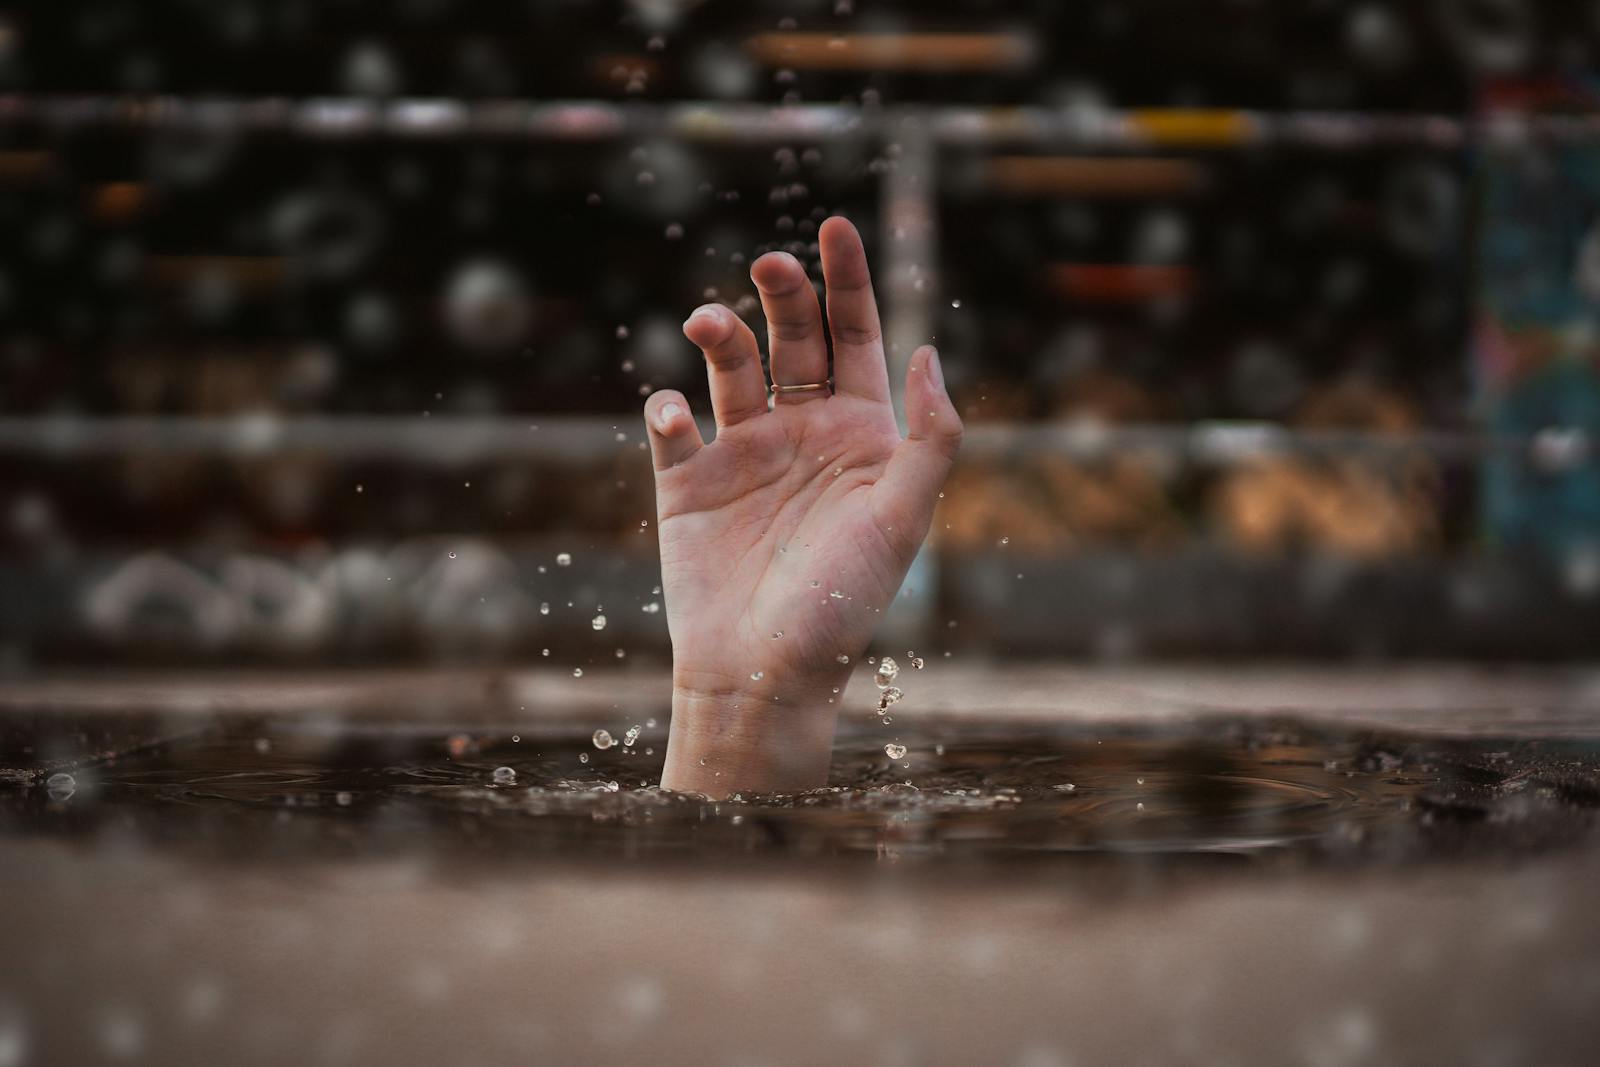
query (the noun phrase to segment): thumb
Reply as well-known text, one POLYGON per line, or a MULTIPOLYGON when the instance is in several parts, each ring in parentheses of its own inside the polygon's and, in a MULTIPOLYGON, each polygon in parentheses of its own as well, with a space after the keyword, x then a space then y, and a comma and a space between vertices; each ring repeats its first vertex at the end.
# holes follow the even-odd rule
POLYGON ((931 346, 922 346, 912 355, 904 393, 908 435, 894 451, 875 492, 883 494, 880 513, 896 527, 915 535, 918 545, 929 527, 938 494, 954 460, 963 435, 963 425, 947 393, 937 350, 931 346))

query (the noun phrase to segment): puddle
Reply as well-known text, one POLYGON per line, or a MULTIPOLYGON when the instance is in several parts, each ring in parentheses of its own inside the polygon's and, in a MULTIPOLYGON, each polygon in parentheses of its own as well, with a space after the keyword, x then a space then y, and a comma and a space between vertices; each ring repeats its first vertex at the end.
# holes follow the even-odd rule
POLYGON ((596 747, 594 723, 558 729, 453 729, 331 720, 230 721, 164 742, 70 765, 29 764, 38 755, 0 746, 0 834, 129 838, 207 858, 247 861, 422 854, 501 865, 616 858, 717 862, 898 862, 953 873, 1019 864, 1083 864, 1090 860, 1238 864, 1401 863, 1462 856, 1504 856, 1557 847, 1592 834, 1600 804, 1600 745, 1593 741, 1419 738, 1258 719, 1144 727, 996 725, 896 727, 904 758, 888 759, 879 732, 863 729, 841 734, 829 787, 801 794, 741 797, 719 802, 657 789, 667 729, 641 720, 611 725, 608 747, 596 747))

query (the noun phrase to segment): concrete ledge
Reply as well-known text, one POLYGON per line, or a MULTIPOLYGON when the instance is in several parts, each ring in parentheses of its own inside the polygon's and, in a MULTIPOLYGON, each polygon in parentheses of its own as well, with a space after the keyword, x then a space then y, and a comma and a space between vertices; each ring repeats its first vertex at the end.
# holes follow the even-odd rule
MULTIPOLYGON (((1527 736, 1600 736, 1600 666, 1481 667, 1456 663, 1393 665, 1149 665, 1095 666, 980 664, 933 660, 924 671, 903 670, 900 683, 907 695, 895 714, 942 720, 978 720, 1166 722, 1216 716, 1287 716, 1428 732, 1509 732, 1527 736)), ((414 721, 584 720, 623 707, 666 708, 671 687, 666 669, 642 665, 636 668, 590 670, 575 679, 568 668, 308 671, 193 671, 48 674, 0 682, 0 713, 150 714, 181 719, 197 715, 303 715, 320 713, 414 721)), ((866 711, 871 682, 856 678, 845 694, 845 712, 866 711)))

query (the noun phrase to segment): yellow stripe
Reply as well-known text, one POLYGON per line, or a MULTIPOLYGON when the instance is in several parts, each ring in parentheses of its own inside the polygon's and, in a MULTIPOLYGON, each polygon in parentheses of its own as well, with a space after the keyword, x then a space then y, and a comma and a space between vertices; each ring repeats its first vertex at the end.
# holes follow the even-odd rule
POLYGON ((1227 146, 1238 145, 1254 139, 1256 127, 1250 115, 1245 111, 1217 109, 1142 109, 1129 112, 1126 120, 1135 132, 1152 143, 1167 145, 1206 146, 1227 146))

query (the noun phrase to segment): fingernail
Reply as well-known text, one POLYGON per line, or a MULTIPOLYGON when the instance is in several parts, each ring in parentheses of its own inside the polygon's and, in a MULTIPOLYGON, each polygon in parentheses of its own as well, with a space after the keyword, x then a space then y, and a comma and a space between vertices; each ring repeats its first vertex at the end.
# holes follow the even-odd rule
POLYGON ((930 346, 926 364, 927 371, 942 392, 945 387, 941 364, 937 349, 930 346))
POLYGON ((772 251, 764 254, 751 264, 750 273, 751 280, 758 288, 764 292, 770 291, 770 287, 762 285, 761 281, 757 278, 757 264, 767 259, 792 261, 795 265, 800 267, 803 273, 804 269, 796 257, 789 253, 781 251, 772 251))
POLYGON ((704 305, 695 309, 684 323, 685 329, 692 322, 698 319, 710 320, 720 326, 724 325, 722 310, 715 305, 704 305))
POLYGON ((663 432, 667 429, 672 420, 682 412, 681 406, 674 402, 667 402, 658 410, 658 426, 663 432))

